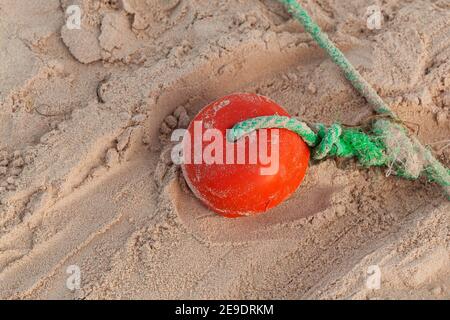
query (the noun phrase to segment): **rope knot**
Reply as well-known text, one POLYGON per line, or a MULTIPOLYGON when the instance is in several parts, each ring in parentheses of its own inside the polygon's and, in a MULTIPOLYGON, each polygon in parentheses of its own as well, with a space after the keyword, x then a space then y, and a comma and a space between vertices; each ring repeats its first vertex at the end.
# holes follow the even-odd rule
POLYGON ((343 152, 341 137, 342 133, 342 127, 336 123, 327 128, 322 124, 316 124, 317 132, 317 140, 318 142, 315 147, 313 153, 313 158, 316 160, 322 160, 328 156, 332 156, 341 155, 343 152))

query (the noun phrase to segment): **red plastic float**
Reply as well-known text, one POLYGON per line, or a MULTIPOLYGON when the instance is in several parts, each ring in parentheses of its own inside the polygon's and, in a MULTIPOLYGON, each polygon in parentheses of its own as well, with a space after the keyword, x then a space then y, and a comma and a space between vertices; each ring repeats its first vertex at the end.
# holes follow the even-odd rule
POLYGON ((213 211, 227 217, 237 217, 258 214, 276 206, 291 195, 297 188, 303 180, 308 164, 310 153, 308 146, 296 133, 283 129, 273 129, 257 130, 252 140, 248 137, 241 138, 241 149, 237 147, 239 142, 232 143, 227 142, 226 130, 232 128, 236 123, 253 117, 273 115, 290 116, 287 112, 277 104, 266 97, 254 94, 242 93, 225 96, 204 107, 189 125, 188 130, 190 138, 183 141, 183 151, 185 158, 185 163, 181 165, 184 176, 189 186, 196 196, 213 211), (243 164, 242 157, 245 152, 245 160, 243 164), (239 149, 241 153, 241 159, 239 163, 239 149), (258 147, 255 158, 255 146, 258 147), (256 143, 252 145, 250 141, 256 143))

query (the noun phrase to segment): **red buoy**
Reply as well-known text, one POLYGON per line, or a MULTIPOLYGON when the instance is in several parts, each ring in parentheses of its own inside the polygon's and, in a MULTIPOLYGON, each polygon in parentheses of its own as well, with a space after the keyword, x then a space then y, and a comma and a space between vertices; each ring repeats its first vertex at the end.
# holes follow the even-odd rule
POLYGON ((231 129, 237 122, 260 116, 278 115, 283 116, 290 116, 287 112, 277 104, 266 97, 254 94, 242 93, 224 96, 203 108, 190 124, 184 138, 183 143, 184 162, 182 168, 184 176, 193 193, 206 205, 215 212, 227 217, 247 216, 263 212, 277 205, 290 196, 297 188, 303 180, 308 164, 310 154, 308 146, 298 135, 285 129, 261 129, 240 139, 236 142, 228 142, 226 129, 231 129))

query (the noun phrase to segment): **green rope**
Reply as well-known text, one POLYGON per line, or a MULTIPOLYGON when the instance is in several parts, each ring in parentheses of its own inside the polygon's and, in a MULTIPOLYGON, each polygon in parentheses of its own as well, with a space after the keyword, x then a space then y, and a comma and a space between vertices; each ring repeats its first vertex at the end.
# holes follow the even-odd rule
POLYGON ((379 120, 374 123, 371 132, 365 133, 356 129, 343 128, 338 124, 334 124, 328 128, 321 124, 316 125, 315 132, 304 123, 292 118, 273 116, 250 119, 237 124, 229 133, 228 139, 234 141, 243 135, 259 128, 281 128, 290 130, 295 132, 303 138, 307 144, 313 148, 313 158, 319 160, 329 157, 356 157, 360 163, 366 166, 387 166, 392 173, 408 179, 417 179, 421 174, 425 175, 428 179, 441 185, 450 200, 450 170, 444 166, 414 137, 408 137, 407 130, 396 122, 400 122, 398 117, 371 86, 352 65, 344 55, 312 19, 299 3, 295 0, 278 0, 284 4, 293 17, 299 21, 320 47, 326 51, 332 60, 343 72, 345 76, 353 86, 373 107, 377 113, 390 116, 393 121, 379 120))
POLYGON ((334 124, 327 128, 322 124, 316 124, 316 132, 305 123, 294 118, 276 116, 265 116, 253 118, 236 124, 233 129, 228 131, 227 139, 230 141, 235 141, 255 130, 267 128, 277 128, 290 130, 298 134, 313 150, 312 157, 316 160, 321 160, 330 157, 357 157, 360 163, 366 166, 378 166, 385 165, 388 160, 384 152, 385 148, 380 137, 368 135, 359 130, 355 129, 344 128, 338 124, 334 124))
POLYGON ((354 157, 365 167, 376 166, 388 166, 392 173, 398 176, 409 179, 417 179, 422 172, 431 181, 446 187, 450 187, 450 170, 438 163, 430 166, 427 159, 417 159, 415 145, 408 139, 406 130, 401 125, 385 120, 378 120, 374 123, 371 131, 366 133, 359 129, 347 128, 335 123, 328 128, 322 124, 316 124, 314 130, 305 123, 294 118, 283 116, 275 115, 271 116, 263 116, 250 119, 237 123, 227 134, 227 140, 233 142, 255 130, 273 128, 286 129, 296 133, 312 148, 312 159, 317 160, 334 157, 341 157, 345 158, 354 157))

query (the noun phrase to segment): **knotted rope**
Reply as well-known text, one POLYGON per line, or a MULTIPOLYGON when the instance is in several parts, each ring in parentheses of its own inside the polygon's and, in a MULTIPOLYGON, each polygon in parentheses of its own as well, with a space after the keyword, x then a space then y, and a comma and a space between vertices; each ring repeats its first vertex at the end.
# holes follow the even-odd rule
POLYGON ((319 160, 334 157, 341 157, 345 158, 354 157, 365 167, 376 166, 387 166, 390 173, 409 179, 417 179, 422 173, 431 181, 435 182, 445 187, 450 187, 449 177, 450 171, 439 163, 429 163, 426 156, 420 158, 418 151, 408 137, 406 129, 399 124, 384 119, 380 119, 374 122, 370 131, 366 133, 360 129, 348 128, 336 123, 327 128, 324 124, 317 124, 312 128, 305 123, 295 118, 274 115, 258 117, 243 121, 235 125, 228 133, 227 140, 235 141, 257 129, 277 128, 290 130, 299 135, 312 148, 312 159, 319 160))
POLYGON ((258 117, 246 120, 235 125, 229 132, 227 138, 231 141, 235 141, 244 135, 261 128, 278 128, 291 130, 301 136, 308 145, 313 149, 312 156, 314 160, 320 160, 330 157, 356 157, 363 166, 388 166, 388 172, 409 179, 416 179, 423 175, 442 186, 450 200, 450 169, 445 167, 414 137, 409 137, 406 128, 400 124, 401 122, 398 117, 371 86, 352 65, 343 54, 313 20, 296 0, 279 0, 288 10, 303 26, 321 48, 325 50, 333 61, 343 72, 345 76, 353 86, 373 107, 376 112, 390 117, 393 121, 382 119, 375 121, 369 133, 358 129, 342 127, 338 124, 334 124, 327 128, 322 124, 316 124, 314 130, 305 123, 293 118, 277 116, 258 117))

